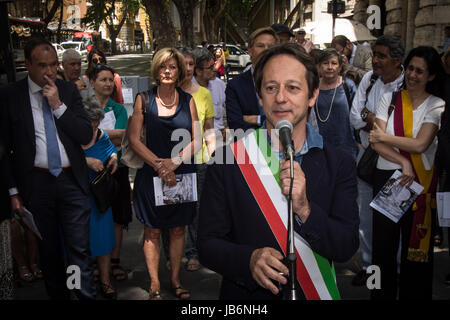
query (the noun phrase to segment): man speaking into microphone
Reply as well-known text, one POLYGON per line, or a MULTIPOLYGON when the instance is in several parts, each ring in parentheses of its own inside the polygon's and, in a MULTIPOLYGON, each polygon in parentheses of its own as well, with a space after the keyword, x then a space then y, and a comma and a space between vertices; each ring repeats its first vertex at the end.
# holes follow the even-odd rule
POLYGON ((254 75, 255 86, 267 120, 261 128, 248 134, 234 143, 216 151, 215 163, 210 165, 207 172, 201 202, 198 236, 199 257, 202 265, 221 274, 223 278, 220 293, 220 299, 281 299, 280 288, 288 283, 289 271, 285 263, 287 243, 288 213, 288 198, 292 183, 292 210, 294 214, 294 239, 296 258, 296 279, 299 299, 340 299, 335 279, 332 261, 343 262, 351 258, 359 246, 356 169, 354 161, 346 153, 324 144, 322 137, 307 123, 308 110, 313 106, 318 94, 318 76, 312 59, 298 44, 287 43, 268 49, 262 53, 255 68, 254 75), (285 160, 285 145, 291 138, 293 143, 293 180, 291 180, 290 161, 285 160), (284 120, 292 126, 291 137, 280 139, 279 131, 286 136, 286 129, 276 130, 276 125, 284 120))

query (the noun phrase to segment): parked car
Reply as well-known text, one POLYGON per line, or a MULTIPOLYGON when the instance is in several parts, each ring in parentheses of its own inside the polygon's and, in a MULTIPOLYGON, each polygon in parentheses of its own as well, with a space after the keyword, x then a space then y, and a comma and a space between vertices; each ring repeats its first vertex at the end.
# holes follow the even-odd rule
POLYGON ((85 45, 88 52, 92 49, 93 45, 93 39, 92 32, 75 32, 73 36, 72 41, 76 42, 80 42, 80 41, 84 42, 85 45))
MULTIPOLYGON (((235 45, 231 44, 226 44, 226 47, 229 53, 229 57, 225 59, 227 64, 228 65, 233 68, 239 69, 243 69, 250 65, 251 61, 250 57, 247 52, 243 50, 239 47, 235 45)), ((219 44, 214 44, 214 48, 216 49, 219 47, 223 47, 223 45, 219 44)))
POLYGON ((66 42, 62 42, 61 45, 65 50, 68 49, 73 49, 79 52, 82 57, 82 61, 86 61, 87 63, 87 58, 88 52, 87 50, 84 42, 77 42, 70 41, 66 42))
POLYGON ((62 62, 62 56, 65 50, 60 44, 52 43, 52 44, 54 47, 57 53, 58 60, 61 64, 62 62))

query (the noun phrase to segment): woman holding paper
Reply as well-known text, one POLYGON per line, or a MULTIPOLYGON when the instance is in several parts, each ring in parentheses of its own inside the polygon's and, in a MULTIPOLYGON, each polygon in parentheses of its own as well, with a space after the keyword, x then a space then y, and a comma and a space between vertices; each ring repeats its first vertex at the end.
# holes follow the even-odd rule
MULTIPOLYGON (((215 151, 216 139, 214 131, 214 108, 210 92, 205 88, 192 81, 194 75, 195 57, 193 51, 189 48, 184 47, 178 50, 183 54, 186 65, 186 77, 181 86, 182 90, 192 95, 195 103, 198 117, 201 124, 202 146, 198 153, 195 156, 197 179, 197 194, 201 196, 207 166, 206 162, 210 159, 211 154, 215 151)), ((192 224, 188 226, 187 231, 185 251, 185 255, 188 260, 185 265, 186 271, 197 271, 201 266, 198 259, 198 255, 196 243, 197 238, 198 218, 198 212, 200 205, 200 199, 197 200, 197 212, 192 224)), ((163 230, 162 236, 165 256, 169 257, 169 239, 167 230, 163 230)))
POLYGON ((373 222, 373 249, 372 264, 379 266, 381 273, 381 289, 372 290, 372 299, 397 299, 397 270, 396 255, 399 245, 401 231, 402 245, 399 293, 399 299, 431 299, 432 293, 433 247, 431 243, 435 218, 435 212, 431 207, 433 194, 436 187, 436 176, 434 168, 434 161, 437 143, 436 136, 445 102, 440 98, 443 70, 438 53, 431 47, 419 47, 411 50, 405 61, 405 88, 397 93, 396 99, 391 103, 396 107, 389 117, 388 111, 392 98, 392 94, 385 94, 381 100, 376 113, 377 118, 369 138, 373 148, 380 154, 374 176, 374 197, 396 170, 400 170, 402 174, 399 178, 404 186, 410 186, 414 181, 425 187, 422 193, 397 224, 374 209, 373 222))
POLYGON ((98 126, 105 131, 118 151, 119 168, 113 175, 119 185, 119 193, 115 201, 112 206, 112 210, 114 222, 114 228, 116 236, 116 245, 111 255, 111 261, 112 275, 117 281, 126 280, 126 274, 120 263, 120 252, 122 241, 123 229, 126 228, 132 219, 131 200, 131 192, 128 167, 124 166, 120 161, 121 155, 120 147, 127 123, 128 115, 124 106, 114 101, 111 97, 114 87, 114 70, 110 67, 104 64, 98 64, 92 68, 89 74, 90 84, 93 89, 95 97, 103 108, 105 116, 98 126))
POLYGON ((145 163, 143 168, 138 170, 134 184, 134 207, 137 219, 144 224, 144 253, 151 280, 149 299, 154 300, 162 300, 158 270, 160 255, 160 236, 162 228, 169 228, 170 236, 170 256, 171 270, 170 283, 173 294, 180 299, 190 299, 190 292, 180 284, 179 273, 185 238, 185 226, 191 224, 195 213, 196 202, 189 202, 156 206, 155 201, 155 181, 162 179, 165 185, 172 187, 176 185, 176 174, 195 173, 195 165, 192 160, 193 155, 200 149, 202 141, 201 132, 194 100, 191 95, 181 90, 180 86, 186 75, 186 68, 183 55, 177 50, 173 48, 165 48, 158 51, 152 62, 151 73, 157 84, 154 88, 149 90, 149 104, 144 106, 141 97, 137 96, 131 121, 129 137, 130 145, 134 152, 143 158, 145 163), (145 123, 146 144, 141 143, 140 134, 145 123), (144 118, 143 107, 146 111, 144 118))

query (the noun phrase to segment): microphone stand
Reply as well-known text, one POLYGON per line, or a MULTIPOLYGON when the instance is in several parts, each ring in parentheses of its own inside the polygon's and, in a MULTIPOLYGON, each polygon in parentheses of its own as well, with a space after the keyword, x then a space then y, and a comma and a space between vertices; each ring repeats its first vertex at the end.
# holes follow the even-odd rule
POLYGON ((287 253, 286 258, 287 266, 289 270, 289 274, 287 286, 288 286, 288 290, 286 300, 298 300, 298 296, 296 278, 297 280, 296 271, 296 258, 294 240, 294 214, 292 208, 292 192, 294 176, 294 163, 293 165, 294 157, 294 151, 291 147, 286 150, 286 155, 290 162, 290 187, 288 201, 288 223, 287 246, 287 253))

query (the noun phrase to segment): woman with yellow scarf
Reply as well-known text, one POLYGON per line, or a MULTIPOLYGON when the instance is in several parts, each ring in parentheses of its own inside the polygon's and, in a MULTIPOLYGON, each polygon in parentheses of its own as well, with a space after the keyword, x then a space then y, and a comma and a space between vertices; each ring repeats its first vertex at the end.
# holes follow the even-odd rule
POLYGON ((405 88, 396 94, 394 101, 391 94, 386 94, 380 101, 376 114, 377 118, 369 138, 373 148, 380 155, 374 175, 374 197, 396 169, 402 171, 400 179, 402 184, 408 186, 414 181, 424 186, 424 190, 397 224, 376 210, 373 216, 373 247, 372 264, 379 266, 381 273, 381 289, 372 290, 372 299, 388 299, 393 300, 397 298, 397 267, 396 256, 401 237, 401 257, 399 291, 399 299, 432 299, 433 248, 431 241, 435 218, 435 192, 437 179, 434 164, 437 142, 436 135, 445 103, 440 97, 443 74, 443 69, 438 53, 434 48, 422 46, 412 49, 405 61, 405 88), (390 116, 388 111, 391 104, 396 106, 390 116))

